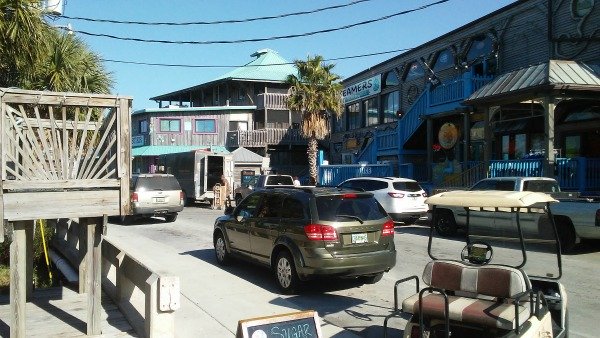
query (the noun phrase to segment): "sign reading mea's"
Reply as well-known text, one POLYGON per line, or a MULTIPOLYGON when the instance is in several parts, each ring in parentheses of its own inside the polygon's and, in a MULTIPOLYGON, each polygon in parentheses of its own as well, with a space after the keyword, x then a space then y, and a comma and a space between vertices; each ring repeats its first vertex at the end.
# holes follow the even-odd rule
POLYGON ((322 337, 318 315, 316 311, 309 310, 300 312, 264 317, 242 320, 238 322, 238 326, 236 338, 318 338, 322 337))

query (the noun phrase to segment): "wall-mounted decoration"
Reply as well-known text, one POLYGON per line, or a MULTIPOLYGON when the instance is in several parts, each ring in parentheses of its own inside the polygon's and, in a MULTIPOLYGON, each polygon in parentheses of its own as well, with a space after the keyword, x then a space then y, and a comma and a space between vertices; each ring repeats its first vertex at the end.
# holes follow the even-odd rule
POLYGON ((450 149, 454 147, 458 139, 458 129, 455 124, 451 123, 444 123, 440 128, 438 135, 439 143, 444 149, 450 149))

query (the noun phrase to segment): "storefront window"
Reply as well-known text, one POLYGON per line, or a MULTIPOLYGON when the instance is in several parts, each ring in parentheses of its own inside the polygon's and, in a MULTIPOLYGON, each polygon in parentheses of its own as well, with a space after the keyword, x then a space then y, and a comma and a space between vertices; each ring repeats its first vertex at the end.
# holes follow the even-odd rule
POLYGON ((398 119, 397 114, 400 108, 400 95, 399 91, 394 91, 383 96, 383 123, 387 123, 395 121, 398 119))
POLYGON ((366 125, 369 126, 375 125, 379 124, 379 118, 378 99, 379 98, 375 97, 364 101, 364 110, 366 113, 366 125))
POLYGON ((581 150, 581 138, 578 134, 573 136, 569 136, 565 137, 565 148, 566 156, 567 158, 571 158, 580 156, 581 150))
POLYGON ((350 105, 346 108, 347 112, 348 124, 348 129, 346 130, 351 130, 359 128, 363 127, 362 126, 362 120, 360 114, 360 108, 359 103, 355 103, 350 105))
POLYGON ((501 140, 502 148, 502 160, 519 159, 523 158, 527 154, 526 145, 527 138, 525 134, 512 134, 510 135, 503 135, 501 140))
POLYGON ((524 134, 516 134, 518 135, 514 135, 515 139, 515 149, 514 158, 516 159, 520 159, 524 157, 527 152, 526 151, 526 135, 524 134))

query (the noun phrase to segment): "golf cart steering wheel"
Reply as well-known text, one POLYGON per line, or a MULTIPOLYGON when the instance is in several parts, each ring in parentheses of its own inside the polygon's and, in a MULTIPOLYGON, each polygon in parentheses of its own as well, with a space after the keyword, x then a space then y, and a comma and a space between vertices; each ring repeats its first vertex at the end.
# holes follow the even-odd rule
POLYGON ((475 241, 466 245, 463 249, 461 253, 461 259, 462 261, 477 265, 485 265, 489 263, 492 259, 493 255, 493 249, 491 245, 485 242, 481 241, 475 241))

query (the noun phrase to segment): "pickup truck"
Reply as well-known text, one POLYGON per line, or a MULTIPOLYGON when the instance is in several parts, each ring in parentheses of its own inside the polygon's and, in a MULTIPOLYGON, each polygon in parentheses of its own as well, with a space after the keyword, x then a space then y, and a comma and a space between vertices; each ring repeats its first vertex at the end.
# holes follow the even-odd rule
MULTIPOLYGON (((575 193, 561 192, 557 181, 551 178, 541 177, 499 177, 483 179, 468 189, 474 191, 496 190, 513 191, 529 191, 549 193, 560 203, 552 203, 550 210, 556 223, 562 252, 569 252, 583 239, 600 239, 600 202, 577 197, 575 193)), ((466 210, 458 208, 436 206, 436 213, 432 220, 437 233, 441 236, 451 236, 466 225, 466 210)), ((514 222, 514 219, 503 219, 501 215, 507 213, 484 213, 470 212, 471 223, 493 222, 495 226, 502 226, 502 222, 514 222)), ((529 230, 534 231, 540 224, 540 217, 536 215, 535 217, 521 217, 522 228, 525 233, 529 230)))
POLYGON ((264 189, 278 187, 293 187, 294 185, 293 177, 289 175, 284 175, 270 174, 268 175, 257 175, 252 178, 247 182, 238 187, 234 191, 234 199, 237 205, 247 196, 252 192, 264 189))

